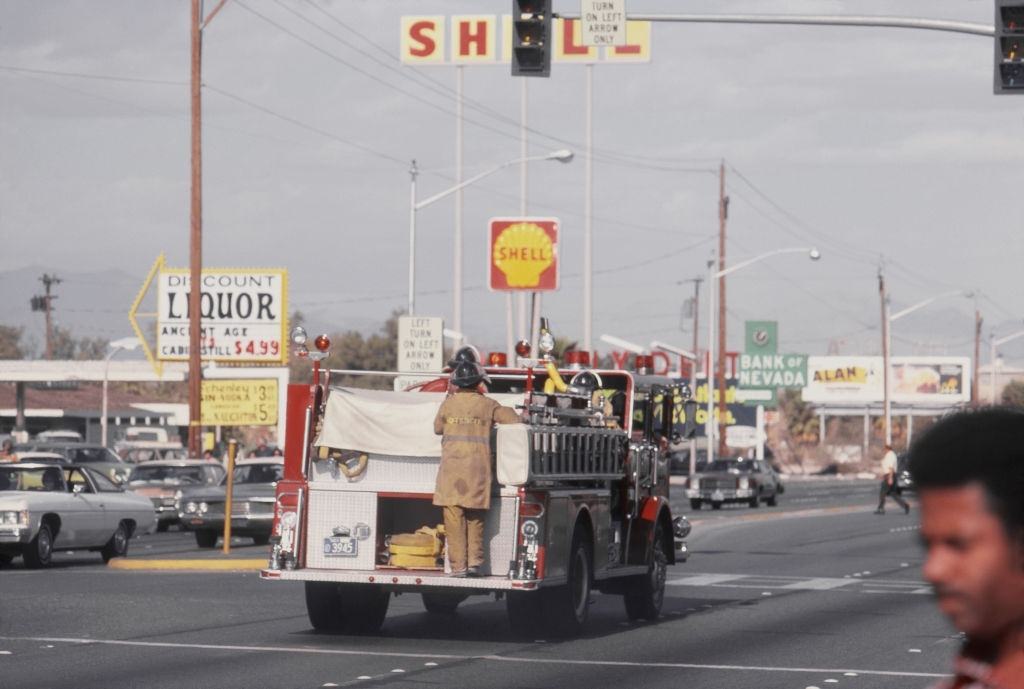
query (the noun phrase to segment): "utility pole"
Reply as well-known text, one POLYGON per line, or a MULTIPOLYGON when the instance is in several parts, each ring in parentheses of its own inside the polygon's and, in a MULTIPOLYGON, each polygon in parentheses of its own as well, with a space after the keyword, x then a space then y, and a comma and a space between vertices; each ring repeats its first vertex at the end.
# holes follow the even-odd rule
POLYGON ((890 377, 890 369, 889 310, 883 269, 881 266, 878 273, 879 289, 881 303, 883 372, 884 398, 884 424, 885 444, 892 445, 891 420, 890 377))
POLYGON ((690 303, 692 309, 693 347, 692 351, 694 355, 693 370, 691 374, 691 379, 696 377, 698 361, 700 361, 699 338, 698 336, 700 303, 699 298, 700 285, 703 281, 702 277, 697 277, 681 281, 682 282, 692 282, 694 285, 694 294, 690 303))
MULTIPOLYGON (((718 306, 719 338, 716 387, 719 395, 718 407, 719 449, 719 456, 725 456, 727 450, 726 443, 724 422, 726 417, 726 394, 725 371, 726 347, 726 290, 725 275, 719 277, 719 295, 718 306)), ((719 264, 718 271, 725 271, 726 227, 728 212, 729 199, 725 194, 725 169, 723 160, 720 164, 720 175, 719 218, 720 225, 718 258, 719 264)), ((715 362, 709 362, 710 367, 715 362)))
POLYGON ((971 393, 971 406, 980 406, 979 393, 979 373, 978 368, 980 364, 980 346, 983 320, 977 306, 976 301, 975 322, 974 357, 972 370, 971 393))
POLYGON ((201 457, 201 305, 200 301, 202 260, 202 219, 201 106, 201 50, 202 28, 201 0, 191 0, 191 186, 190 233, 189 353, 189 428, 188 437, 189 457, 201 457))
POLYGON ((52 320, 51 316, 52 308, 52 300, 58 297, 50 292, 53 286, 62 282, 59 278, 54 275, 44 274, 40 279, 44 286, 45 295, 33 296, 30 301, 31 310, 36 312, 40 311, 44 312, 45 318, 45 333, 46 341, 45 358, 50 361, 53 357, 53 343, 52 320))

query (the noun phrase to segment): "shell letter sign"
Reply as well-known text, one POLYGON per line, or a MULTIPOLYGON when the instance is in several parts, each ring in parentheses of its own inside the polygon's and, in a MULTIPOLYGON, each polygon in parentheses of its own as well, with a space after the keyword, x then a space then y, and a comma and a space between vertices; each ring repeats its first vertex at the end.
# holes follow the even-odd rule
POLYGON ((559 221, 554 218, 495 218, 490 220, 489 263, 489 286, 491 290, 552 291, 558 289, 558 235, 559 221))

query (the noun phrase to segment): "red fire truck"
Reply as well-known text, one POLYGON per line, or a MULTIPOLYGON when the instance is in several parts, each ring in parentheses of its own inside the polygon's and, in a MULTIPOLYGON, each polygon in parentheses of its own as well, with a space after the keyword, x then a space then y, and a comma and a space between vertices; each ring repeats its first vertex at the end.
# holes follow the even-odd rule
POLYGON ((428 612, 451 612, 470 595, 485 594, 505 599, 512 629, 519 634, 573 635, 586 623, 592 590, 622 596, 629 619, 655 619, 661 611, 668 565, 686 560, 689 522, 670 513, 667 448, 674 438, 675 405, 691 404, 688 390, 668 378, 637 371, 595 370, 598 385, 579 390, 571 383, 580 373, 578 366, 558 368, 550 362, 520 358, 521 367, 488 366, 488 395, 523 412, 524 423, 498 426, 493 443, 496 481, 485 523, 485 570, 479 578, 450 577, 439 539, 434 527, 444 521, 432 499, 441 446, 431 424, 448 386, 447 375, 403 391, 368 390, 331 384, 338 379, 352 380, 354 371, 318 371, 330 343, 323 335, 315 340, 313 385, 289 385, 284 479, 278 482, 270 560, 260 577, 270 581, 304 581, 308 616, 315 630, 339 633, 373 633, 383 625, 391 594, 419 593, 428 612))

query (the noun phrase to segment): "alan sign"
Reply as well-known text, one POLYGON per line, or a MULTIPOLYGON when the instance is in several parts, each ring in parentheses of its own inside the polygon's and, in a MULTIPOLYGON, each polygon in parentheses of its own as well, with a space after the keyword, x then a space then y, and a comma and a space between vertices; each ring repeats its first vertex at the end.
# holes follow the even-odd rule
MULTIPOLYGON (((200 301, 202 359, 228 362, 267 363, 286 362, 287 294, 287 272, 281 269, 212 269, 203 271, 200 301)), ((187 360, 189 356, 189 301, 190 277, 188 270, 171 269, 160 272, 158 282, 157 358, 164 361, 187 360)))

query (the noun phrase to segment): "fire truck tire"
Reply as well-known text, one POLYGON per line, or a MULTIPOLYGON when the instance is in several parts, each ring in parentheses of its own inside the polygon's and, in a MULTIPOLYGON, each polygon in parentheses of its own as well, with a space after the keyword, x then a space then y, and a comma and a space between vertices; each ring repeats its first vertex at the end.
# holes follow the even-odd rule
POLYGON ((214 548, 218 539, 218 532, 211 530, 197 530, 195 533, 195 539, 198 547, 203 548, 214 548))
POLYGON ((630 584, 624 598, 627 615, 630 620, 643 619, 653 621, 659 617, 663 603, 668 560, 665 548, 664 530, 660 522, 655 528, 651 558, 648 573, 635 578, 630 584))
POLYGON ((690 505, 692 509, 696 510, 700 510, 703 504, 701 499, 690 499, 690 505))
POLYGON ((428 613, 435 614, 449 615, 454 614, 459 604, 465 600, 468 596, 464 594, 437 592, 429 593, 425 592, 421 594, 423 603, 428 613))
POLYGON ((373 634, 379 630, 385 618, 390 600, 390 592, 376 586, 356 584, 341 584, 330 582, 307 582, 305 584, 307 612, 311 624, 316 631, 326 633, 349 634, 373 634))
POLYGON ((568 637, 578 635, 588 619, 592 584, 592 557, 589 533, 584 529, 577 527, 570 550, 568 564, 568 583, 542 591, 547 599, 544 603, 544 611, 547 618, 545 628, 552 630, 557 637, 568 637))

